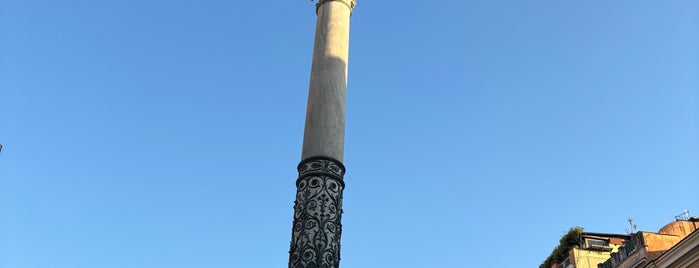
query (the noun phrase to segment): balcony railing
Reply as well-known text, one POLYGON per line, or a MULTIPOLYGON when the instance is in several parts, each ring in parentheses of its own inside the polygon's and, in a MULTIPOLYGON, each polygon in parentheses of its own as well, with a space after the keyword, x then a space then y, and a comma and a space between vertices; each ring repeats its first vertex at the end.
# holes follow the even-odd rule
POLYGON ((598 263, 598 268, 613 268, 612 261, 613 260, 609 259, 603 263, 599 264, 598 263))

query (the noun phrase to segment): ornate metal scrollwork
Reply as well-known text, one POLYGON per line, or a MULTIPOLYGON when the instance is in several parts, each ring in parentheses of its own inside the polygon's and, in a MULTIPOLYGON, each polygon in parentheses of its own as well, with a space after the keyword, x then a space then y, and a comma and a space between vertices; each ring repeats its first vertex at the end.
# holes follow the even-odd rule
POLYGON ((289 268, 335 268, 339 267, 340 255, 340 249, 342 202, 342 194, 344 187, 343 177, 345 169, 341 162, 330 158, 322 157, 314 157, 302 161, 298 166, 299 177, 296 182, 297 188, 296 200, 294 207, 294 217, 289 264, 289 268))

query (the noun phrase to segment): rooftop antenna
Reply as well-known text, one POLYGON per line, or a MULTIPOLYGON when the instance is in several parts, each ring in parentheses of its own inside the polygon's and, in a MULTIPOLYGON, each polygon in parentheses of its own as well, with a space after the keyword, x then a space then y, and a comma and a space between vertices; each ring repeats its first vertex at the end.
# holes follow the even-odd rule
POLYGON ((637 230, 637 224, 633 223, 633 218, 630 218, 626 221, 628 221, 631 228, 631 230, 627 229, 626 228, 626 233, 629 234, 635 233, 637 230))
POLYGON ((680 214, 675 216, 675 219, 679 221, 680 220, 688 220, 690 219, 690 215, 689 210, 685 209, 682 209, 683 213, 680 214))

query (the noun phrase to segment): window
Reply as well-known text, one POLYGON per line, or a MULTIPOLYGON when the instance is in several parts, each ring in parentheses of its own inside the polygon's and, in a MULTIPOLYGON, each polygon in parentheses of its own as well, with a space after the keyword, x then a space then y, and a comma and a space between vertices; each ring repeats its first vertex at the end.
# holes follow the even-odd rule
POLYGON ((594 246, 601 247, 606 247, 608 244, 608 242, 603 240, 589 239, 587 241, 587 246, 590 247, 596 247, 594 246))

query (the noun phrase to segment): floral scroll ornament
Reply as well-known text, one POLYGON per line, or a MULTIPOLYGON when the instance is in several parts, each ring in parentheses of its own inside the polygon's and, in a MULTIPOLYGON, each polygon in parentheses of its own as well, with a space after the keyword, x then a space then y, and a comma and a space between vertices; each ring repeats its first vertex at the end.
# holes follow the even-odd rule
POLYGON ((289 264, 289 268, 306 268, 311 267, 334 268, 339 266, 340 254, 340 247, 342 203, 342 192, 344 188, 343 176, 345 171, 344 167, 339 161, 324 157, 314 157, 303 161, 298 165, 299 177, 296 183, 297 187, 297 193, 294 208, 294 219, 289 264))

